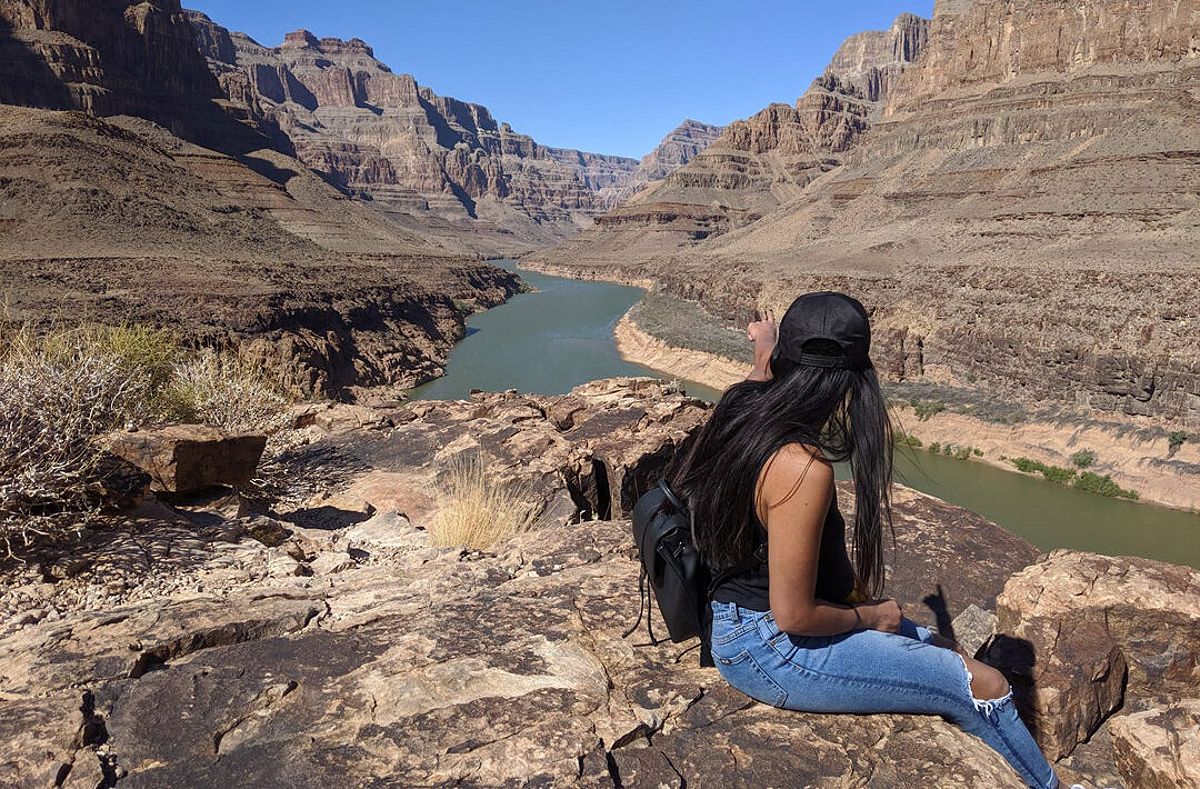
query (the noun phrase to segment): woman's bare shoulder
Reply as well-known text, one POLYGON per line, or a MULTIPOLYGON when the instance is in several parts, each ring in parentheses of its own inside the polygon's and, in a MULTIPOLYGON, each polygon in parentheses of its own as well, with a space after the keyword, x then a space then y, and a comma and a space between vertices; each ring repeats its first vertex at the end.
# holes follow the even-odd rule
POLYGON ((770 457, 760 473, 758 482, 761 495, 770 507, 789 497, 802 486, 811 490, 822 490, 833 482, 833 469, 831 464, 823 457, 818 448, 798 443, 790 443, 782 446, 770 457))

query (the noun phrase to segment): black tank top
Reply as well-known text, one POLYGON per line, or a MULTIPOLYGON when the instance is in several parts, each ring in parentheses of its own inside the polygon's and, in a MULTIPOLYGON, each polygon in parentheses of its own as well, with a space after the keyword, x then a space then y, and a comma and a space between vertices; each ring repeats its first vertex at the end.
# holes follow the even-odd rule
MULTIPOLYGON (((823 525, 814 597, 831 602, 844 603, 853 591, 855 575, 846 551, 845 540, 845 523, 837 504, 836 487, 823 525)), ((727 580, 714 590, 713 599, 719 602, 733 602, 741 607, 757 611, 770 611, 769 596, 768 568, 766 563, 760 563, 751 570, 727 580)), ((756 515, 755 523, 762 541, 767 541, 767 531, 758 520, 756 515)))

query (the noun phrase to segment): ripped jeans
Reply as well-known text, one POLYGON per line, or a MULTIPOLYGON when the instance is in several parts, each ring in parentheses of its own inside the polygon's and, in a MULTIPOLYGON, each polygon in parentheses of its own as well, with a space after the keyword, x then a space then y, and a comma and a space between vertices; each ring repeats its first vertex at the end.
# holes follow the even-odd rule
POLYGON ((1005 759, 1031 788, 1054 789, 1060 782, 1017 713, 1010 692, 999 699, 981 700, 973 698, 966 662, 955 652, 929 643, 931 631, 904 617, 898 635, 864 628, 830 636, 793 636, 779 631, 772 614, 714 601, 711 650, 718 672, 732 686, 765 704, 799 711, 833 713, 907 713, 940 715, 986 742, 1005 759))

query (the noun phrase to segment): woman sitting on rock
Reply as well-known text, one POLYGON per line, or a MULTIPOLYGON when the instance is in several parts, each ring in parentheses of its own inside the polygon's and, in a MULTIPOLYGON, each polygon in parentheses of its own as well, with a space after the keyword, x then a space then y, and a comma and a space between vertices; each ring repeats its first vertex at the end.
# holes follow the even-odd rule
POLYGON ((690 451, 679 456, 667 476, 675 492, 686 496, 694 517, 696 546, 714 571, 743 564, 766 542, 766 560, 720 584, 713 593, 711 651, 720 674, 734 687, 765 704, 807 712, 939 714, 988 743, 1033 787, 1057 787, 1059 780, 1017 714, 1007 680, 996 670, 958 651, 955 644, 906 618, 896 600, 879 597, 884 587, 883 531, 891 526, 890 499, 893 439, 885 401, 869 357, 870 329, 866 312, 858 301, 840 293, 809 293, 793 301, 777 328, 772 320, 751 323, 747 331, 755 346, 755 368, 748 379, 727 389, 690 451), (853 567, 846 552, 843 519, 837 508, 832 461, 848 461, 854 477, 853 567))

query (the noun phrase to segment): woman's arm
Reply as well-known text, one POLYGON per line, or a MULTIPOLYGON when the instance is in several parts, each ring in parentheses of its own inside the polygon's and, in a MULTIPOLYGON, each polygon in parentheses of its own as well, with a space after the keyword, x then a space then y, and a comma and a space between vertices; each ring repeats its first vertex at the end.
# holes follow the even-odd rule
POLYGON ((770 604, 777 626, 785 632, 800 635, 832 635, 863 627, 894 632, 899 628, 901 612, 894 600, 879 600, 852 606, 830 602, 814 597, 821 540, 826 514, 832 498, 833 470, 829 463, 797 444, 789 444, 780 449, 768 462, 760 476, 760 500, 764 502, 769 540, 768 567, 770 604))
POLYGON ((777 326, 772 316, 763 320, 750 323, 747 327, 747 338, 753 343, 754 351, 754 357, 753 366, 746 380, 766 381, 772 377, 769 368, 769 360, 777 339, 777 326))

